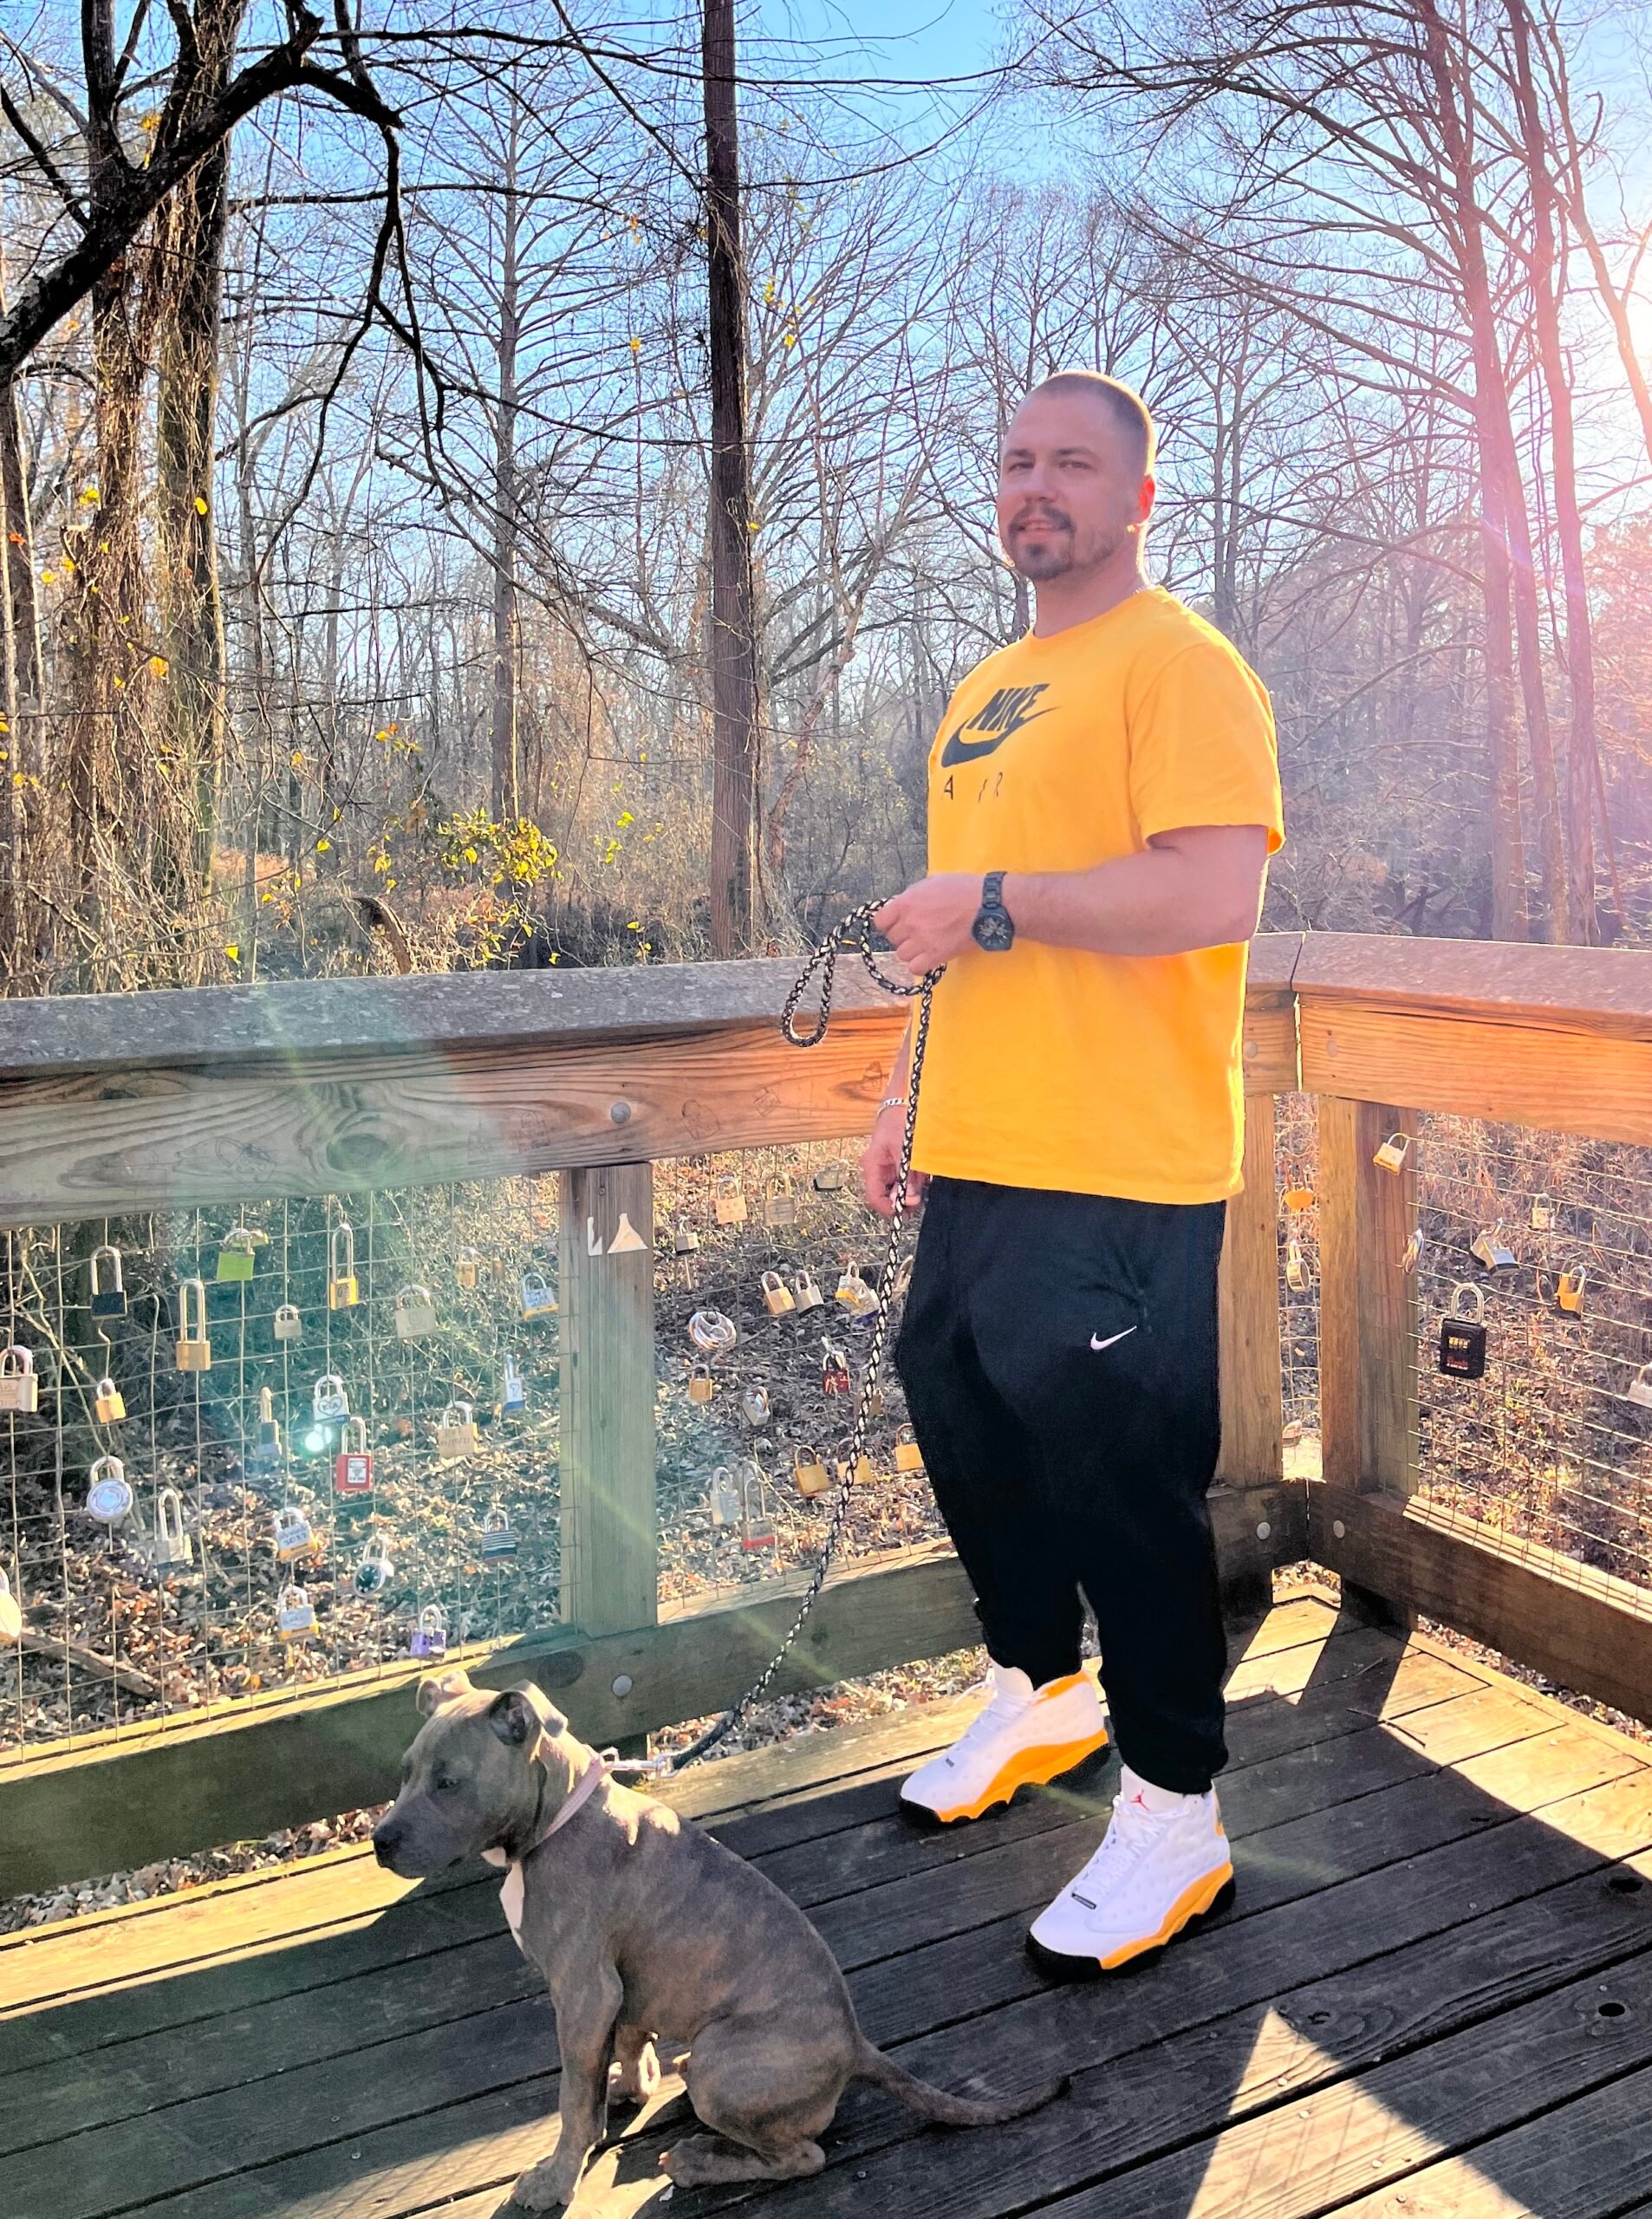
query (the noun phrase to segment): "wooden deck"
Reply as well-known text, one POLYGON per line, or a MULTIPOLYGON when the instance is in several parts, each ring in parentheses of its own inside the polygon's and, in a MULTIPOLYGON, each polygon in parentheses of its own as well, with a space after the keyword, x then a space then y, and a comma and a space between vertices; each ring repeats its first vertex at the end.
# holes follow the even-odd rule
MULTIPOLYGON (((1099 1838, 1115 1772, 953 1835, 914 1835, 894 1814, 901 1773, 955 1730, 962 1706, 940 1706, 704 1768, 673 1796, 806 1905, 841 1956, 871 2036, 946 2086, 1017 2086, 1065 2068, 1072 2093, 1045 2112, 1002 2131, 916 2135, 892 2103, 860 2089, 842 2107, 821 2177, 780 2190, 673 2195, 672 2219, 743 2203, 750 2214, 998 2219, 1036 2210, 1069 2219, 1302 2219, 1333 2210, 1366 2219, 1605 2219, 1652 2206, 1652 1753, 1432 1643, 1350 1624, 1307 1598, 1285 1603, 1233 1645, 1230 1767, 1221 1790, 1240 1877, 1238 1904, 1220 1923, 1132 1978, 1087 1988, 1050 1988, 1022 1951, 1024 1924, 1099 1838)), ((406 2219, 432 2210, 465 2219, 511 2213, 510 2181, 552 2142, 554 2027, 480 1868, 413 1889, 355 1851, 0 1943, 0 2210, 7 2219, 406 2219)), ((654 2207, 665 2131, 621 2112, 576 2209, 610 2218, 654 2207)))

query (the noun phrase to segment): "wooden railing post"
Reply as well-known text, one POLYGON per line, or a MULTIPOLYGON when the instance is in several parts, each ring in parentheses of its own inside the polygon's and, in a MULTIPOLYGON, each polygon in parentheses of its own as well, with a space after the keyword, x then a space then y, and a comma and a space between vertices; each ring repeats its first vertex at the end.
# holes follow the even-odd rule
POLYGON ((1282 1376, 1275 1178, 1275 1103, 1272 1096, 1258 1096, 1246 1101, 1242 1191, 1229 1201, 1219 1280, 1221 1449, 1218 1469, 1219 1481, 1239 1489, 1276 1485, 1283 1479, 1282 1376))
POLYGON ((562 1616, 593 1635, 648 1627, 657 1620, 657 1523, 655 1493, 653 1169, 646 1162, 564 1171, 559 1180, 562 1616), (608 1253, 623 1216, 644 1244, 641 1249, 608 1253))
MULTIPOLYGON (((1323 1096, 1318 1103, 1321 1287, 1319 1363, 1323 1480, 1333 1486, 1406 1501, 1416 1487, 1416 1277, 1401 1260, 1418 1218, 1414 1150, 1397 1173, 1376 1165, 1376 1150, 1394 1133, 1415 1136, 1415 1113, 1383 1104, 1323 1096)), ((1397 1614, 1382 1598, 1344 1581, 1344 1599, 1352 1609, 1379 1621, 1393 1623, 1397 1614)))

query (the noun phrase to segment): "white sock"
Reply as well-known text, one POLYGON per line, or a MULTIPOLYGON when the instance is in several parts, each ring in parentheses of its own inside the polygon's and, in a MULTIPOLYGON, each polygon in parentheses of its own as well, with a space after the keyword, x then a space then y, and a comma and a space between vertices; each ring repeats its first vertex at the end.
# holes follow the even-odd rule
POLYGON ((1120 1799, 1123 1801, 1139 1800, 1149 1812, 1160 1815, 1171 1813, 1202 1800, 1201 1797, 1167 1790, 1145 1780, 1127 1765, 1121 1767, 1120 1799))

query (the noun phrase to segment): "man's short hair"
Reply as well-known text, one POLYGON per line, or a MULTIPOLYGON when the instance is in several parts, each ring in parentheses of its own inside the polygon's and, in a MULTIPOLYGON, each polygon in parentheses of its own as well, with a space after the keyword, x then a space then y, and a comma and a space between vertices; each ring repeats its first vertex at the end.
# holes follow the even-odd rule
POLYGON ((1127 451, 1144 477, 1154 469, 1157 435, 1151 414, 1139 394, 1128 385, 1103 374, 1082 368, 1055 372, 1033 388, 1033 394, 1049 394, 1095 400, 1102 404, 1111 422, 1127 441, 1127 451))

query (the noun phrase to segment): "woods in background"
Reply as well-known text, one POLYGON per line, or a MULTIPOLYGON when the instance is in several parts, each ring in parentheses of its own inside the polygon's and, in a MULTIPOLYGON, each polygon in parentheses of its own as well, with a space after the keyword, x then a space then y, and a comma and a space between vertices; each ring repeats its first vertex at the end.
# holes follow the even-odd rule
POLYGON ((1238 641, 1275 693, 1292 833, 1269 896, 1272 925, 1642 941, 1652 926, 1652 834, 1640 771, 1652 706, 1644 612, 1652 595, 1652 399, 1643 369, 1646 92, 1636 16, 1572 17, 1536 0, 1324 7, 1304 0, 1026 7, 997 81, 900 96, 867 92, 862 57, 808 53, 725 6, 649 23, 491 5, 480 29, 419 5, 358 37, 351 16, 199 0, 157 16, 94 0, 77 33, 48 13, 0 58, 0 486, 5 510, 2 968, 11 993, 501 960, 625 960, 782 944, 922 869, 922 759, 953 682, 1029 617, 990 533, 995 445, 1017 398, 1050 368, 1088 363, 1139 384, 1163 426, 1155 569, 1238 641))

